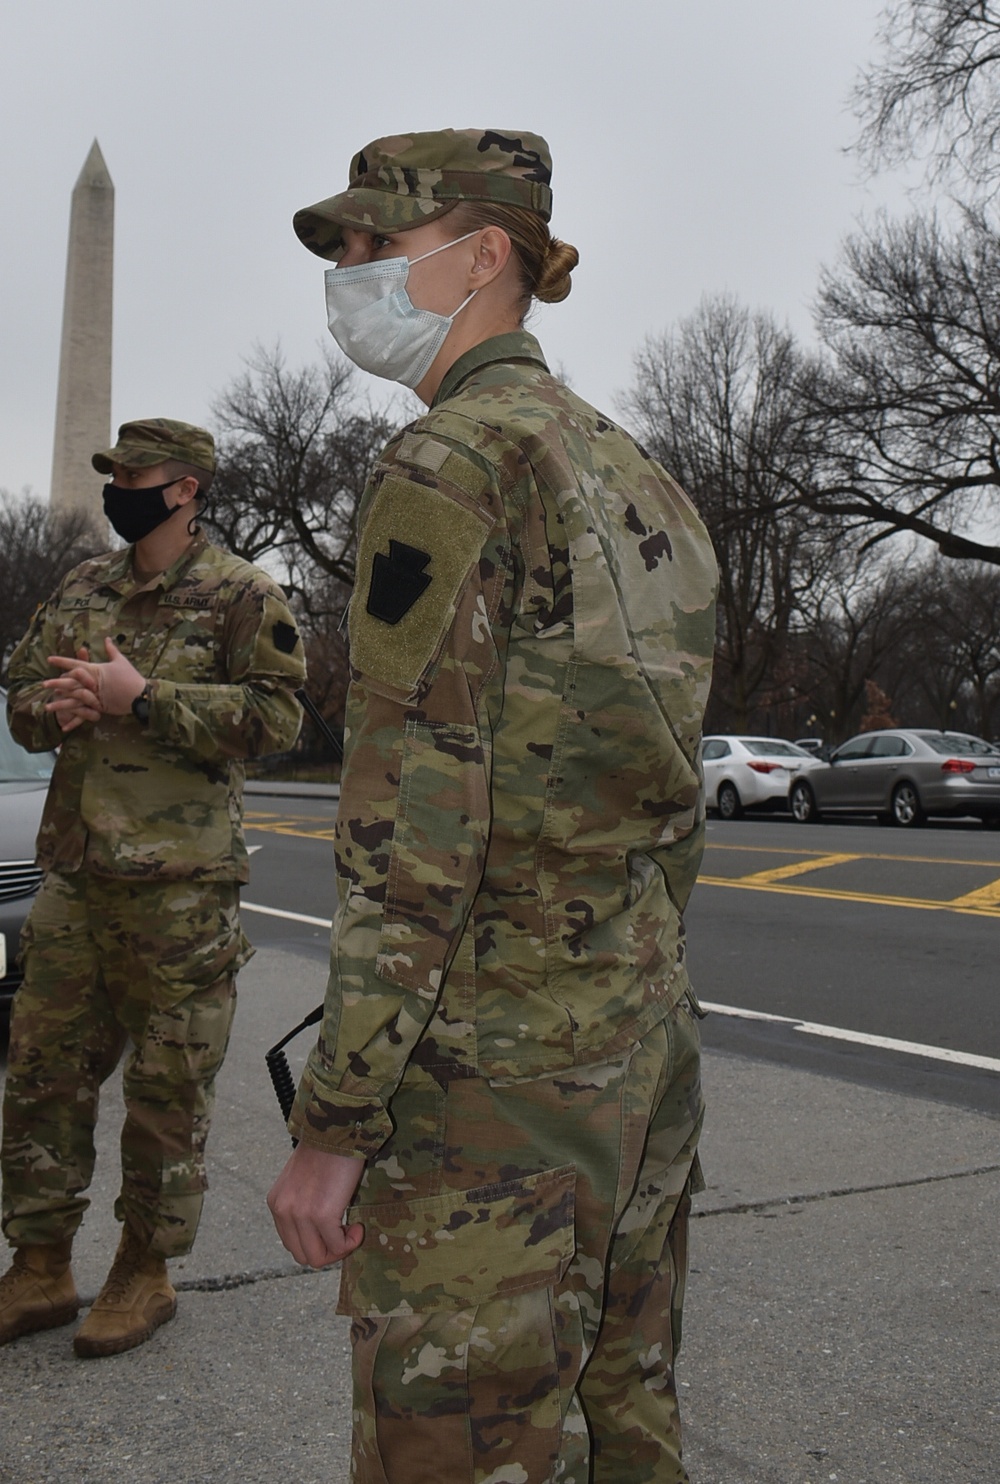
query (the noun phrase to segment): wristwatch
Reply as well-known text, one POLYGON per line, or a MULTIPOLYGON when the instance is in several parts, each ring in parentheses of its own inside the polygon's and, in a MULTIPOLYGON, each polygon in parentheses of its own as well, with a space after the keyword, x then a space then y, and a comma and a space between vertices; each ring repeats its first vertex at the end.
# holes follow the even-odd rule
POLYGON ((150 715, 151 693, 150 684, 147 682, 138 696, 136 696, 131 705, 132 713, 143 727, 148 725, 150 715))

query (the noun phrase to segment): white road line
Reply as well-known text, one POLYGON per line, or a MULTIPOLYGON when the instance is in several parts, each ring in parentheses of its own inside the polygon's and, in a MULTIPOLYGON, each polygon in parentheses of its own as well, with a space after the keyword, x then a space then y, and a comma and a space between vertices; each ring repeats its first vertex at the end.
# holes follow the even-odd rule
POLYGON ((240 903, 241 909, 329 929, 333 926, 330 920, 252 903, 244 900, 240 903))
POLYGON ((945 1062, 1000 1073, 1000 1059, 962 1052, 947 1048, 930 1046, 892 1038, 878 1036, 809 1022, 764 1012, 759 1012, 702 1001, 703 1009, 726 1016, 787 1026, 804 1034, 914 1055, 945 1062))

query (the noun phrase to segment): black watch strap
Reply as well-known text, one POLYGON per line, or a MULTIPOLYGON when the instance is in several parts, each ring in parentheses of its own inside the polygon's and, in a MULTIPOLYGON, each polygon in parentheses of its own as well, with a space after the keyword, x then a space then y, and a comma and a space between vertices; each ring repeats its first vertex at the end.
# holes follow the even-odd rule
POLYGON ((148 725, 150 714, 151 692, 149 683, 146 683, 142 691, 133 701, 131 707, 132 713, 143 726, 148 725))

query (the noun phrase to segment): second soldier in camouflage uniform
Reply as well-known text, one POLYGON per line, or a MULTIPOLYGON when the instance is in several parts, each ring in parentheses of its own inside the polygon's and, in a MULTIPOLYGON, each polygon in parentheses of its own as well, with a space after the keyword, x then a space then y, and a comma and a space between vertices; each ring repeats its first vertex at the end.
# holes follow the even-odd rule
POLYGON ((204 1155, 216 1076, 226 1050, 235 1003, 235 975, 251 953, 239 925, 239 885, 249 876, 242 829, 243 759, 291 746, 301 719, 293 691, 304 679, 302 645, 280 588, 264 572, 210 544, 190 519, 215 470, 212 435, 183 423, 153 418, 121 427, 117 447, 94 456, 95 468, 115 475, 104 502, 116 529, 135 544, 79 565, 38 613, 10 662, 8 708, 13 735, 31 751, 60 746, 39 835, 38 860, 46 874, 23 933, 25 980, 14 1001, 3 1121, 3 1231, 15 1250, 14 1265, 0 1282, 0 1343, 71 1320, 80 1306, 69 1267, 71 1242, 88 1202, 99 1088, 129 1044, 123 1075, 122 1187, 115 1211, 125 1230, 108 1281, 74 1341, 79 1356, 108 1355, 140 1343, 175 1311, 164 1259, 186 1253, 194 1241, 205 1189, 204 1155))
POLYGON ((715 561, 705 531, 684 492, 623 432, 550 375, 537 342, 519 326, 531 297, 565 298, 576 251, 549 237, 549 159, 544 140, 522 133, 450 131, 377 140, 354 159, 348 191, 298 214, 295 229, 311 249, 342 264, 327 275, 331 331, 360 364, 413 386, 430 410, 391 442, 374 470, 361 511, 358 579, 350 614, 352 681, 336 849, 339 889, 325 1021, 289 1123, 300 1143, 269 1197, 280 1232, 298 1260, 320 1265, 345 1255, 340 1308, 354 1318, 354 1471, 359 1484, 544 1484, 675 1484, 684 1479, 673 1365, 680 1334, 690 1190, 698 1188, 697 1145, 702 1118, 696 1006, 685 969, 682 918, 703 849, 703 817, 698 755, 714 638, 715 561))

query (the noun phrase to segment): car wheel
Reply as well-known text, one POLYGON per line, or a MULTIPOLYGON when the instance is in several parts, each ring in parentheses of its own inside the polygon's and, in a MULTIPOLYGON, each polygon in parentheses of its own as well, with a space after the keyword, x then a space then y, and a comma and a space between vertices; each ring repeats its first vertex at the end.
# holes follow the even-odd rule
POLYGON ((916 788, 913 784, 904 781, 898 784, 892 794, 892 815, 895 823, 903 827, 919 827, 927 819, 916 788))
POLYGON ((720 818, 727 820, 733 820, 741 818, 743 814, 743 805, 735 785, 727 781, 718 786, 716 805, 720 818))
POLYGON ((802 781, 797 781, 793 786, 790 794, 789 803, 792 815, 796 822, 803 824, 818 822, 821 818, 812 789, 809 785, 802 781))

